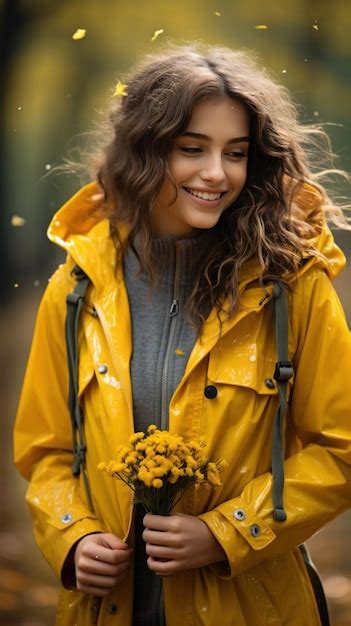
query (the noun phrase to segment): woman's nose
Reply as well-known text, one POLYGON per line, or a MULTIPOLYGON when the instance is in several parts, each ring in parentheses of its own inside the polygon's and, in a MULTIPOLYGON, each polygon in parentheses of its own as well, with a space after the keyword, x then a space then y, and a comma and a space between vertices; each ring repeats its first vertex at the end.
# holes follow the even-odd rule
POLYGON ((208 158, 202 169, 201 174, 200 174, 203 180, 211 181, 217 183, 222 182, 225 178, 225 173, 223 167, 222 158, 214 156, 212 158, 208 158))

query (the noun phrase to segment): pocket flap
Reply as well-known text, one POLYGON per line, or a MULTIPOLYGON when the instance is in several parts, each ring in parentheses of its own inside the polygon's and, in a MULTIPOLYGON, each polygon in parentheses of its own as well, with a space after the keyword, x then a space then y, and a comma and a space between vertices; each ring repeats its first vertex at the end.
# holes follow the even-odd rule
POLYGON ((226 346, 217 346, 210 355, 208 371, 208 378, 215 383, 228 384, 251 388, 260 394, 275 395, 279 394, 277 384, 273 377, 276 364, 275 355, 264 355, 258 352, 257 344, 252 344, 234 348, 230 348, 226 346))
POLYGON ((71 525, 79 521, 87 519, 91 520, 96 518, 89 512, 81 512, 77 513, 67 509, 67 511, 63 511, 61 514, 56 517, 52 517, 47 520, 47 522, 49 525, 59 529, 69 528, 71 525))

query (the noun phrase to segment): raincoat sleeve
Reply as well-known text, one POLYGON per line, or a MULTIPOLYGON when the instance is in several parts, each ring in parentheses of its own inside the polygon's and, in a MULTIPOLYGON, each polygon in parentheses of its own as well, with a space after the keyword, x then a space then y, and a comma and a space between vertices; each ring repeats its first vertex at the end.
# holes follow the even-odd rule
POLYGON ((293 359, 295 378, 289 401, 289 409, 286 419, 290 421, 301 443, 301 449, 291 456, 287 455, 284 466, 285 473, 284 502, 287 518, 283 523, 275 521, 272 514, 272 474, 268 473, 255 477, 245 487, 240 496, 224 502, 214 509, 199 516, 208 526, 226 553, 228 561, 228 572, 221 563, 210 566, 220 576, 233 576, 294 548, 307 539, 328 522, 347 509, 351 503, 351 400, 350 383, 351 361, 351 338, 343 310, 335 291, 326 273, 319 268, 313 268, 300 277, 291 299, 290 316, 295 353, 293 359))
POLYGON ((25 497, 31 510, 35 538, 41 550, 58 577, 62 577, 62 569, 73 545, 86 534, 106 531, 89 509, 84 498, 84 493, 79 480, 73 477, 71 472, 72 458, 72 432, 67 402, 68 390, 68 379, 64 330, 66 298, 67 293, 73 289, 73 282, 70 277, 70 269, 67 264, 60 267, 53 276, 43 297, 37 317, 30 355, 27 367, 14 430, 14 453, 15 463, 19 471, 30 483, 25 497))

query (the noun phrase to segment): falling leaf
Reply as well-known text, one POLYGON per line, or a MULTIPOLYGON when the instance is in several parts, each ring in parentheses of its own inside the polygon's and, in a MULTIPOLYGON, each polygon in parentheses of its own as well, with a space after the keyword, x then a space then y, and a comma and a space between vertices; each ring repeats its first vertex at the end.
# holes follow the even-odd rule
POLYGON ((127 86, 127 85, 118 80, 115 90, 114 94, 112 95, 121 97, 126 96, 128 95, 126 90, 127 86))
POLYGON ((18 215, 13 215, 11 219, 11 225, 16 227, 20 227, 24 225, 26 222, 26 220, 22 217, 18 215))
POLYGON ((214 12, 214 15, 219 17, 220 15, 221 17, 221 13, 219 11, 215 11, 217 12, 214 12))
POLYGON ((161 30, 156 30, 152 38, 151 37, 151 41, 153 41, 160 35, 164 32, 164 29, 159 29, 161 30))
POLYGON ((86 29, 84 29, 78 28, 72 36, 73 41, 74 40, 78 40, 83 39, 86 35, 86 29))
POLYGON ((183 351, 179 348, 178 347, 175 351, 175 354, 179 356, 183 356, 184 355, 184 351, 183 351))
POLYGON ((260 25, 256 25, 255 28, 255 29, 260 30, 264 30, 268 29, 268 26, 264 24, 258 24, 260 25))
POLYGON ((316 24, 314 24, 313 26, 313 30, 314 29, 318 31, 319 30, 319 26, 316 24))

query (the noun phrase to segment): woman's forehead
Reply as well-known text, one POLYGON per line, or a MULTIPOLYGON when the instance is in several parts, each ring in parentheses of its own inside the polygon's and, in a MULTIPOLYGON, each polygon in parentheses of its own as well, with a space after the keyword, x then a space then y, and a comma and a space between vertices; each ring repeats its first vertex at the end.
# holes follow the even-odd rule
POLYGON ((195 105, 188 125, 183 135, 204 135, 203 139, 210 138, 214 135, 222 135, 227 137, 227 141, 234 140, 242 137, 243 141, 248 138, 249 132, 249 114, 247 108, 239 100, 231 98, 227 96, 212 98, 204 100, 195 105))

